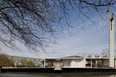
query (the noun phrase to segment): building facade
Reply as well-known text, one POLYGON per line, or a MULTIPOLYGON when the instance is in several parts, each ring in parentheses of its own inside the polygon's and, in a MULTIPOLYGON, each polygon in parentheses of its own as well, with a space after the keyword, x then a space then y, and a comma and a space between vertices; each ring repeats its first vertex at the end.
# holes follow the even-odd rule
POLYGON ((44 67, 51 67, 55 69, 56 70, 61 70, 63 68, 85 68, 86 67, 85 63, 86 64, 85 58, 84 57, 76 56, 67 56, 69 57, 57 58, 46 58, 44 61, 44 67))
MULTIPOLYGON (((78 56, 67 56, 69 57, 57 58, 46 58, 44 61, 44 67, 51 67, 55 69, 56 71, 56 69, 69 68, 109 68, 110 67, 109 62, 109 58, 108 57, 98 58, 96 57, 92 58, 94 57, 87 58, 89 57, 86 58, 78 56)), ((116 66, 116 58, 114 61, 114 65, 116 66)))
POLYGON ((42 63, 43 59, 39 58, 24 57, 18 56, 6 55, 9 59, 13 60, 15 64, 15 66, 19 65, 21 65, 21 60, 26 61, 32 61, 36 67, 37 66, 42 67, 42 63), (17 64, 18 65, 16 65, 16 64, 17 64))

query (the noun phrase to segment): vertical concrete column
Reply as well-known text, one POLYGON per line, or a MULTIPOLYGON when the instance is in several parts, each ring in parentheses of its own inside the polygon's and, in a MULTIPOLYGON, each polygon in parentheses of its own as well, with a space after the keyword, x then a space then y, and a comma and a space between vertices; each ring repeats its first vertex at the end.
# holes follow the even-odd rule
POLYGON ((97 59, 95 62, 96 67, 98 67, 97 64, 97 59))
POLYGON ((44 60, 44 68, 46 65, 46 60, 44 60))
POLYGON ((113 13, 110 17, 109 15, 109 67, 115 68, 114 67, 114 15, 113 13))
POLYGON ((92 59, 91 61, 91 69, 92 67, 92 59))

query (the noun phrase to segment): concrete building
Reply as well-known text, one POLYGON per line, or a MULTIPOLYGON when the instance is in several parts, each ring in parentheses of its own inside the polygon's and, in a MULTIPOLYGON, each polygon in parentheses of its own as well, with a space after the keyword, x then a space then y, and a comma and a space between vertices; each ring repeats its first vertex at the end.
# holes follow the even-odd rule
POLYGON ((44 66, 47 67, 52 67, 56 70, 61 70, 61 68, 85 68, 85 61, 86 63, 85 58, 78 56, 66 56, 68 57, 58 58, 46 58, 44 62, 44 66))
MULTIPOLYGON (((44 61, 44 67, 51 67, 55 69, 56 70, 61 70, 63 68, 109 68, 110 67, 109 64, 109 58, 108 57, 98 58, 100 57, 96 58, 98 57, 91 58, 93 57, 89 58, 86 58, 78 56, 66 56, 68 57, 58 58, 46 58, 44 61)), ((113 61, 116 62, 116 59, 113 61)), ((116 65, 115 66, 116 63, 114 63, 115 67, 116 65)))
POLYGON ((85 58, 84 57, 76 56, 70 56, 62 58, 63 67, 70 68, 85 68, 85 58))

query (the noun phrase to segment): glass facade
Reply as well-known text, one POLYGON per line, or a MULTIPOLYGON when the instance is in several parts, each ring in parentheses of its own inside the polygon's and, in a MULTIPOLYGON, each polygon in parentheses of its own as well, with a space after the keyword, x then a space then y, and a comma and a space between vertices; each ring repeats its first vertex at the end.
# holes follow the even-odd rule
POLYGON ((7 55, 8 58, 12 60, 16 63, 20 62, 22 60, 29 61, 27 60, 32 61, 34 61, 32 62, 36 65, 34 66, 39 66, 37 65, 43 61, 43 59, 39 58, 35 58, 25 57, 17 56, 13 56, 7 55))

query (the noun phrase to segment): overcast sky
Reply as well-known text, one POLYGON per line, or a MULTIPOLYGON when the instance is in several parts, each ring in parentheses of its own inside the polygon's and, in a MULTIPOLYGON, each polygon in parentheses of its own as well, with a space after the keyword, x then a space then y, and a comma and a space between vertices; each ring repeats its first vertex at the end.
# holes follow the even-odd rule
MULTIPOLYGON (((104 14, 102 17, 93 12, 90 15, 91 19, 95 22, 93 22, 85 17, 83 17, 81 18, 85 21, 83 22, 82 22, 75 11, 71 16, 72 16, 71 19, 72 23, 71 24, 72 26, 75 25, 75 27, 67 29, 63 29, 65 30, 62 32, 58 32, 60 33, 56 36, 58 37, 56 41, 58 43, 54 45, 52 45, 52 48, 48 48, 46 49, 46 53, 42 52, 37 54, 33 53, 33 51, 30 51, 29 53, 28 49, 25 48, 22 44, 18 43, 17 42, 18 46, 22 49, 22 51, 12 50, 2 45, 1 46, 3 52, 8 54, 11 55, 21 56, 32 57, 62 57, 72 55, 86 55, 93 54, 91 55, 99 54, 101 53, 103 49, 109 49, 109 29, 108 14, 104 14)), ((115 25, 115 37, 116 39, 116 27, 115 25)), ((115 11, 113 9, 114 14, 116 15, 115 11)), ((115 21, 114 21, 116 26, 116 21, 115 19, 115 21)), ((115 39, 115 44, 116 44, 116 40, 115 39)), ((115 46, 116 49, 116 45, 115 46)))

